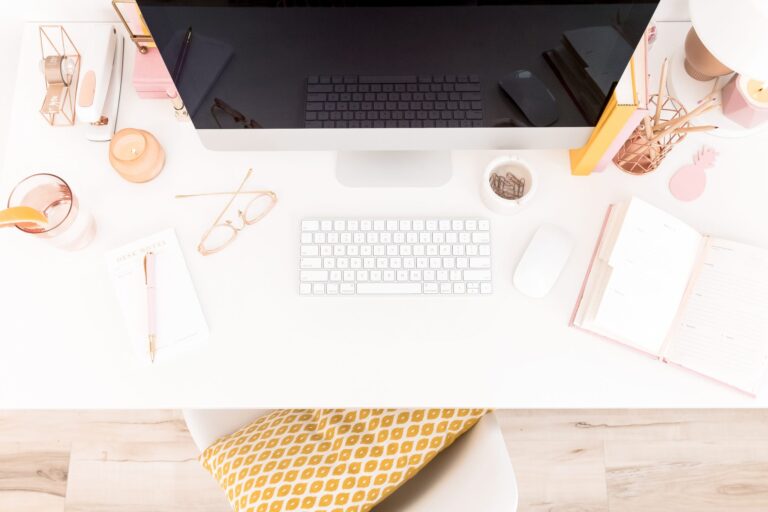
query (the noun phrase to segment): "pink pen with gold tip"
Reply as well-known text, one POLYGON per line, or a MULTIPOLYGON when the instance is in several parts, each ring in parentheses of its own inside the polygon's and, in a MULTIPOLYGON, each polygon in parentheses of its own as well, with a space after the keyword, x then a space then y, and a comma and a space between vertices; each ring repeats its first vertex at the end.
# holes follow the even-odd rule
POLYGON ((146 252, 144 259, 145 282, 147 297, 147 327, 149 346, 150 359, 154 363, 156 348, 156 284, 155 280, 156 276, 156 255, 152 252, 146 252))

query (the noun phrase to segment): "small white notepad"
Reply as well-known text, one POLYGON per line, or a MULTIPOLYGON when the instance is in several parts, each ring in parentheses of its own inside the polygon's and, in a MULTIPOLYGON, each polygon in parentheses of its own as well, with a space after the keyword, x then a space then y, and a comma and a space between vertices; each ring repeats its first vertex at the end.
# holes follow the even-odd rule
POLYGON ((157 330, 155 362, 161 362, 178 353, 204 344, 208 339, 208 328, 177 238, 172 228, 139 240, 107 253, 107 262, 110 276, 120 304, 133 350, 141 361, 150 363, 147 323, 147 297, 144 270, 144 255, 151 250, 156 256, 156 306, 157 330))

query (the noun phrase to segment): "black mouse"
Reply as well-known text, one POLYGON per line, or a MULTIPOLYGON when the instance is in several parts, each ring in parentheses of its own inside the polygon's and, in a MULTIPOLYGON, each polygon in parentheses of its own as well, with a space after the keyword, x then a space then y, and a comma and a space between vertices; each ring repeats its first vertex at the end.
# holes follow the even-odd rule
POLYGON ((523 113, 532 126, 543 127, 553 125, 559 118, 559 113, 555 97, 545 84, 530 71, 521 69, 507 74, 499 81, 499 85, 523 113))

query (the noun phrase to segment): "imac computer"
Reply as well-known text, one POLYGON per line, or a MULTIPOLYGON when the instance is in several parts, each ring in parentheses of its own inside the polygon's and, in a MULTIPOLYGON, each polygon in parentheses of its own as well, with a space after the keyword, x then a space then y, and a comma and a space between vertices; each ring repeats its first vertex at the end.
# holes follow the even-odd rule
POLYGON ((337 177, 346 185, 439 185, 451 177, 450 150, 486 149, 573 148, 585 144, 658 5, 658 0, 445 0, 441 1, 321 0, 138 0, 139 8, 205 146, 214 150, 338 150, 337 177))

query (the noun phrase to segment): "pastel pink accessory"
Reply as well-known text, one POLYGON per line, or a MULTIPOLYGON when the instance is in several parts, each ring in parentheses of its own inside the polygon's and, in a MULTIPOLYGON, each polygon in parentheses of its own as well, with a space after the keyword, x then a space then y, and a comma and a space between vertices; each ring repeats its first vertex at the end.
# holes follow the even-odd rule
POLYGON ((167 98, 166 91, 170 88, 175 88, 174 84, 161 55, 157 48, 147 48, 146 53, 141 53, 137 49, 136 54, 133 77, 133 84, 138 96, 143 99, 160 99, 167 98))
POLYGON ((747 128, 751 128, 760 124, 768 121, 768 103, 761 103, 754 98, 750 97, 748 90, 749 79, 743 76, 737 74, 722 88, 722 108, 724 115, 735 122, 747 128))
POLYGON ((694 163, 680 168, 671 178, 669 184, 670 191, 675 198, 682 201, 693 201, 702 195, 705 189, 707 178, 705 169, 713 167, 718 153, 713 149, 705 146, 700 149, 694 157, 694 163))

